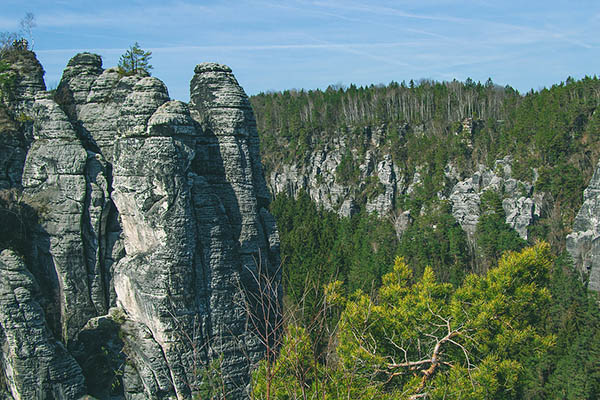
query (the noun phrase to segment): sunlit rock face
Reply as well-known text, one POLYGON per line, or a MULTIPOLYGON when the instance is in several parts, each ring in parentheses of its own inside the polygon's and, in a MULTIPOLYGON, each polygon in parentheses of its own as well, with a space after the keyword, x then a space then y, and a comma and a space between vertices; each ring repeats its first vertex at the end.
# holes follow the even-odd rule
POLYGON ((280 299, 279 240, 274 219, 267 210, 270 201, 261 165, 255 119, 247 97, 228 67, 211 63, 197 65, 191 84, 191 104, 170 100, 166 86, 158 79, 144 75, 125 76, 116 69, 103 70, 100 56, 84 52, 72 58, 54 95, 39 89, 30 105, 32 140, 27 144, 18 179, 0 181, 6 188, 23 186, 24 197, 42 211, 25 260, 11 252, 2 252, 0 282, 0 301, 11 309, 28 309, 37 333, 31 344, 18 338, 28 334, 24 322, 0 311, 3 372, 15 377, 3 391, 15 399, 30 398, 27 386, 33 381, 23 365, 43 373, 36 382, 49 394, 42 398, 73 399, 88 394, 100 399, 188 399, 201 386, 202 370, 210 365, 223 379, 228 398, 247 398, 251 368, 261 359, 265 347, 256 332, 268 321, 257 313, 257 300, 266 296, 280 299), (22 365, 19 349, 37 343, 44 345, 44 358, 31 351, 22 365), (269 276, 269 288, 258 285, 257 275, 269 276), (17 292, 25 296, 23 302, 13 296, 17 292))
POLYGON ((582 276, 588 283, 588 289, 596 291, 600 291, 600 164, 599 164, 588 186, 584 191, 584 202, 574 221, 572 233, 567 236, 567 250, 573 259, 575 266, 580 272, 582 276))

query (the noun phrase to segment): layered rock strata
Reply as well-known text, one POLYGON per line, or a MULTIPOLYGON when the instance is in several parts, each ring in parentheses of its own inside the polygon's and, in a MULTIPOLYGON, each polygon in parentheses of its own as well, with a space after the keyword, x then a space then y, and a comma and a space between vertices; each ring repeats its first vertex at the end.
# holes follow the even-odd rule
POLYGON ((33 53, 29 51, 5 51, 1 57, 9 66, 7 73, 12 81, 11 90, 0 92, 0 97, 4 97, 0 103, 0 189, 21 188, 21 179, 27 151, 32 139, 32 126, 31 111, 37 93, 46 89, 43 77, 45 72, 33 53))
MULTIPOLYGON (((13 302, 1 293, 12 293, 22 281, 38 309, 33 316, 47 345, 47 360, 56 360, 56 373, 42 374, 38 382, 48 394, 23 397, 31 378, 16 379, 7 390, 13 398, 73 399, 87 393, 102 399, 190 399, 203 384, 202 376, 219 374, 227 398, 247 398, 250 370, 264 353, 264 331, 271 320, 258 312, 261 299, 276 305, 280 296, 279 241, 274 219, 267 210, 269 198, 260 161, 256 123, 248 99, 228 67, 213 63, 197 65, 191 85, 191 104, 171 100, 164 84, 158 79, 142 75, 124 76, 115 69, 102 70, 101 57, 84 52, 70 60, 54 97, 40 89, 32 105, 33 139, 23 166, 22 183, 27 202, 38 210, 39 219, 26 262, 8 253, 6 270, 23 271, 27 279, 0 280, 0 301, 18 310, 26 303, 13 302)), ((27 371, 18 361, 15 335, 27 335, 23 323, 12 323, 10 315, 0 314, 4 376, 27 376, 27 371)), ((51 368, 33 356, 28 365, 36 372, 51 368)), ((6 173, 4 187, 18 187, 6 173)))
POLYGON ((0 255, 0 325, 2 329, 2 351, 0 362, 9 395, 14 399, 78 399, 86 393, 83 375, 79 366, 60 341, 56 341, 47 325, 44 312, 40 304, 40 290, 35 278, 27 268, 22 258, 10 250, 4 250, 0 255))

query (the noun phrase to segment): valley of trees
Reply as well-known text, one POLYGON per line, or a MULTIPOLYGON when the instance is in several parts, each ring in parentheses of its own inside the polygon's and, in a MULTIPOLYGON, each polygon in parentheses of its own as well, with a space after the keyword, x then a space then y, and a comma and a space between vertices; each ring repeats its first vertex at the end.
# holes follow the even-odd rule
POLYGON ((270 364, 263 360, 254 375, 254 398, 259 399, 490 399, 596 399, 600 393, 600 313, 596 301, 568 271, 564 261, 553 257, 548 244, 540 243, 521 252, 505 253, 497 266, 484 275, 470 274, 459 287, 439 282, 431 268, 426 268, 418 279, 402 258, 396 258, 392 271, 383 276, 381 287, 370 295, 362 290, 347 293, 342 282, 336 281, 328 285, 319 318, 337 318, 332 337, 325 345, 314 340, 321 337, 315 328, 326 324, 304 324, 290 315, 278 358, 270 364))
MULTIPOLYGON (((264 360, 255 371, 252 384, 254 399, 596 399, 600 397, 600 311, 597 294, 588 292, 564 251, 564 239, 582 202, 582 194, 600 155, 600 81, 595 76, 576 81, 572 79, 547 89, 522 95, 510 87, 500 87, 492 83, 424 81, 366 87, 331 87, 325 90, 259 94, 251 99, 257 118, 266 170, 281 162, 302 163, 306 155, 342 134, 353 147, 369 147, 365 132, 377 127, 384 132, 382 145, 407 172, 425 165, 423 185, 413 195, 397 198, 397 210, 411 210, 414 219, 399 238, 391 221, 362 211, 347 219, 319 207, 302 191, 294 198, 280 193, 270 206, 280 230, 284 300, 283 336, 274 343, 278 357, 264 360), (515 177, 531 180, 537 174, 536 189, 551 194, 550 210, 532 228, 527 242, 506 224, 501 195, 492 191, 484 194, 474 242, 470 242, 452 215, 450 205, 435 194, 444 186, 444 167, 452 160, 465 172, 480 162, 491 167, 496 159, 512 154, 515 177), (465 117, 473 117, 473 131, 466 133, 461 124, 465 117)), ((7 223, 0 231, 0 244, 26 253, 28 232, 34 227, 39 214, 14 191, 4 191, 0 197, 0 214, 7 223)), ((13 78, 8 65, 19 52, 5 52, 0 59, 0 95, 9 96, 13 78)), ((351 182, 358 179, 356 160, 349 154, 336 170, 337 178, 351 182)), ((205 398, 221 398, 223 383, 207 372, 205 398)))
POLYGON ((409 198, 398 197, 398 208, 418 214, 423 206, 435 200, 437 192, 445 186, 444 169, 451 160, 460 173, 473 170, 476 165, 483 164, 491 168, 495 160, 511 154, 513 178, 530 181, 537 175, 536 191, 552 194, 551 207, 532 233, 536 237, 548 240, 557 251, 564 250, 564 239, 582 202, 582 193, 594 170, 600 155, 600 113, 596 112, 600 104, 600 80, 596 77, 586 77, 580 80, 569 79, 548 89, 522 95, 510 87, 499 87, 490 80, 484 84, 471 81, 435 82, 425 80, 418 82, 362 87, 352 85, 348 88, 330 86, 327 90, 262 93, 251 98, 259 129, 263 159, 267 171, 283 163, 302 165, 308 154, 342 137, 348 148, 358 148, 359 160, 347 159, 340 171, 340 177, 349 182, 358 177, 357 169, 360 157, 369 148, 390 154, 395 164, 409 172, 420 168, 425 180, 418 192, 409 198), (376 149, 370 144, 369 133, 377 129, 383 131, 383 141, 376 149), (461 123, 466 116, 473 119, 471 132, 463 129, 461 123))
POLYGON ((366 133, 378 128, 383 134, 382 148, 407 172, 424 166, 422 186, 413 194, 397 198, 397 211, 410 210, 413 220, 399 238, 390 219, 367 214, 364 210, 348 219, 318 207, 302 190, 294 198, 279 193, 271 206, 280 230, 285 300, 286 327, 277 360, 263 361, 253 380, 255 399, 549 399, 594 399, 600 396, 600 311, 597 294, 588 292, 565 251, 565 237, 582 202, 582 194, 600 155, 599 126, 600 80, 588 76, 522 95, 510 87, 500 87, 492 83, 425 81, 365 87, 330 87, 326 90, 265 93, 252 97, 267 171, 282 163, 302 165, 308 154, 342 137, 348 146, 360 150, 343 158, 335 177, 350 184, 358 179, 356 155, 373 145, 366 133), (549 194, 549 207, 530 229, 527 242, 506 224, 501 193, 490 191, 481 196, 481 216, 472 242, 453 217, 450 204, 436 195, 445 186, 444 169, 450 160, 466 173, 479 163, 489 166, 507 154, 513 157, 513 177, 532 182, 536 176, 535 190, 549 194), (466 116, 473 118, 472 131, 465 131, 461 124, 466 116))
POLYGON ((425 398, 513 399, 593 399, 600 395, 600 313, 597 294, 588 292, 566 255, 554 256, 549 244, 540 243, 529 246, 506 224, 496 193, 490 191, 481 207, 489 211, 477 225, 482 262, 487 263, 486 273, 474 274, 469 267, 469 253, 466 235, 454 220, 446 203, 416 219, 398 242, 390 222, 362 212, 350 218, 341 218, 335 213, 319 209, 304 192, 295 199, 280 194, 271 206, 280 228, 283 263, 286 333, 281 342, 279 357, 266 373, 265 364, 255 375, 255 395, 257 399, 354 398, 408 399, 425 398), (470 348, 463 342, 444 342, 448 350, 435 368, 429 363, 409 364, 427 359, 437 343, 457 327, 468 326, 470 348), (390 335, 405 344, 401 350, 389 341, 390 335), (388 368, 391 359, 402 367, 388 368), (408 349, 427 345, 427 350, 408 349), (431 379, 425 373, 432 367, 431 379), (446 321, 453 321, 446 332, 446 321))

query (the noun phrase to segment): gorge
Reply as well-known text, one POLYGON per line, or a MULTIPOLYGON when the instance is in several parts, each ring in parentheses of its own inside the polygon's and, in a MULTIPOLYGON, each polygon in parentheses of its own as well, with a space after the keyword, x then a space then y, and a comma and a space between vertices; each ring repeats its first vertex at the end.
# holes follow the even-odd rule
MULTIPOLYGON (((574 357, 579 378, 597 365, 594 326, 598 312, 591 293, 600 291, 600 218, 600 143, 596 137, 600 123, 600 81, 589 77, 525 95, 491 83, 422 81, 418 83, 259 94, 248 98, 228 66, 215 63, 197 64, 190 85, 190 103, 170 99, 165 83, 143 71, 129 74, 115 68, 103 68, 101 56, 82 52, 69 60, 57 89, 46 91, 43 68, 31 51, 20 49, 3 54, 11 78, 0 106, 0 399, 118 399, 261 398, 266 365, 272 366, 280 346, 297 343, 290 332, 300 335, 298 365, 308 360, 310 373, 390 359, 370 349, 346 323, 369 320, 360 313, 373 306, 382 321, 404 307, 412 319, 397 324, 419 343, 411 350, 422 359, 420 329, 426 326, 429 340, 447 325, 449 338, 429 343, 435 349, 461 333, 464 325, 479 335, 489 321, 497 321, 499 335, 482 338, 483 348, 462 341, 457 356, 468 358, 456 374, 486 370, 472 365, 464 347, 500 368, 500 376, 513 372, 533 386, 513 390, 511 382, 493 383, 515 398, 542 398, 569 373, 567 356, 574 357), (504 338, 511 338, 530 359, 493 360, 504 338), (295 322, 315 316, 328 315, 317 334, 295 322), (452 331, 450 320, 459 321, 473 303, 476 317, 452 331), (321 336, 338 317, 341 329, 325 339, 321 336), (343 340, 365 344, 358 358, 343 340), (425 300, 431 295, 439 309, 437 316, 425 300), (517 288, 501 286, 511 278, 523 284, 517 288), (584 327, 575 341, 570 324, 584 327), (535 331, 530 347, 518 341, 535 331), (529 318, 513 326, 512 313, 529 318), (544 363, 537 359, 549 356, 560 360, 544 363), (433 323, 426 310, 445 324, 433 323), (395 304, 377 303, 388 296, 395 304), (535 299, 525 296, 529 284, 535 299), (340 301, 332 306, 326 294, 340 301), (490 317, 496 304, 502 312, 490 317), (347 291, 337 297, 336 287, 347 291)), ((419 396, 426 386, 403 382, 409 374, 367 369, 365 380, 353 383, 363 389, 373 387, 390 396, 405 383, 419 396), (399 376, 397 387, 386 385, 399 376)), ((337 375, 327 372, 298 389, 329 384, 337 375)), ((298 370, 281 368, 284 384, 299 382, 298 370)), ((596 377, 589 376, 588 398, 594 398, 596 377)), ((289 368, 289 350, 281 359, 289 368)), ((374 322, 363 331, 380 328, 374 322)))

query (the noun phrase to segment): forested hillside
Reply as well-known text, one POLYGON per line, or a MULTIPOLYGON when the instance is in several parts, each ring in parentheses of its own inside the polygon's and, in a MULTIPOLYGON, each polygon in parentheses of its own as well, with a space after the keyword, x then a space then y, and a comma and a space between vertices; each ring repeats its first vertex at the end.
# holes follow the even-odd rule
POLYGON ((251 99, 257 117, 265 166, 269 170, 279 163, 289 161, 302 164, 309 152, 317 150, 337 136, 366 149, 369 131, 380 130, 383 138, 377 145, 378 150, 388 149, 396 162, 408 171, 424 164, 432 178, 430 192, 442 183, 437 181, 448 162, 454 162, 463 171, 480 163, 492 166, 494 161, 508 155, 514 157, 513 172, 517 179, 534 179, 534 169, 538 169, 541 186, 538 190, 552 193, 567 218, 572 218, 573 212, 581 203, 580 191, 593 172, 600 150, 597 138, 600 127, 600 115, 595 113, 600 101, 600 81, 595 77, 576 81, 571 79, 547 89, 522 95, 510 87, 499 87, 489 80, 486 84, 454 81, 441 83, 425 80, 407 85, 393 82, 387 86, 337 88, 332 86, 324 91, 290 91, 255 95, 251 99))
MULTIPOLYGON (((566 236, 582 203, 582 193, 590 179, 600 154, 600 114, 596 110, 600 102, 600 80, 587 77, 578 81, 571 79, 547 89, 522 95, 510 87, 500 87, 491 83, 422 81, 381 86, 337 88, 332 86, 324 91, 289 91, 256 95, 251 98, 257 117, 266 172, 273 192, 295 195, 303 188, 319 205, 342 214, 345 199, 351 199, 354 209, 346 215, 365 209, 395 221, 406 211, 417 225, 433 211, 451 213, 443 202, 447 200, 454 209, 457 203, 452 197, 453 186, 483 168, 499 177, 506 175, 495 162, 508 156, 510 177, 522 186, 516 197, 537 198, 536 218, 532 218, 521 235, 532 243, 537 239, 548 239, 557 253, 564 249, 566 236), (387 157, 395 180, 389 203, 377 208, 376 197, 387 195, 388 187, 378 168, 387 157), (285 185, 278 186, 278 179, 285 175, 285 185)), ((508 197, 505 188, 499 188, 500 202, 508 197)), ((404 223, 397 228, 399 235, 412 224, 404 223)))
MULTIPOLYGON (((574 269, 564 244, 583 201, 583 191, 593 175, 600 153, 600 82, 595 76, 576 81, 571 78, 550 88, 524 94, 492 83, 424 81, 364 87, 333 87, 324 90, 264 93, 251 97, 257 120, 267 178, 275 198, 272 208, 280 230, 286 307, 294 310, 277 365, 267 366, 257 376, 256 391, 262 398, 309 398, 344 393, 354 398, 448 398, 502 398, 596 398, 599 394, 600 376, 595 372, 600 365, 600 316, 594 296, 585 289, 586 271, 574 269), (474 291, 491 289, 493 280, 541 262, 549 274, 536 284, 525 280, 515 294, 530 289, 529 306, 516 300, 510 312, 525 319, 500 322, 521 333, 496 331, 475 345, 458 341, 441 364, 423 362, 430 354, 419 351, 408 357, 411 340, 439 341, 461 327, 476 335, 483 326, 466 328, 470 323, 457 315, 455 295, 463 301, 474 291), (505 272, 496 271, 503 253, 535 245, 540 240, 549 242, 503 262, 505 272), (519 335, 517 347, 505 353, 494 350, 503 336, 519 335), (337 339, 328 342, 320 331, 325 325, 337 339), (531 305, 543 314, 526 316, 531 305), (492 351, 495 358, 487 360, 483 354, 492 351), (423 308, 421 315, 410 307, 423 308), (362 315, 371 308, 374 315, 362 315)), ((480 322, 502 317, 502 311, 481 309, 480 322)), ((478 292, 482 302, 494 302, 493 296, 478 292)))

